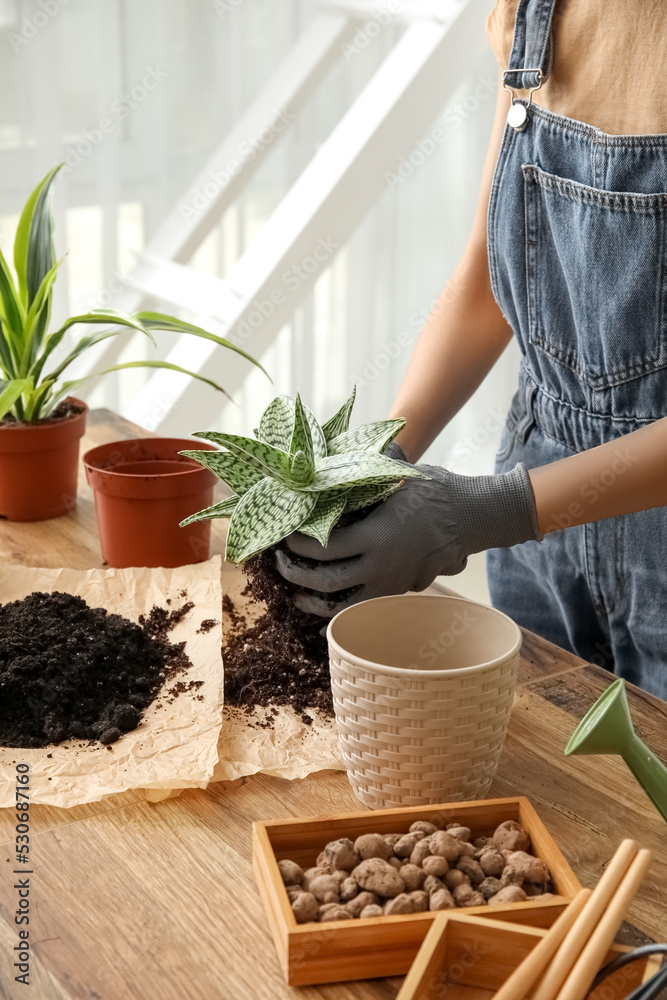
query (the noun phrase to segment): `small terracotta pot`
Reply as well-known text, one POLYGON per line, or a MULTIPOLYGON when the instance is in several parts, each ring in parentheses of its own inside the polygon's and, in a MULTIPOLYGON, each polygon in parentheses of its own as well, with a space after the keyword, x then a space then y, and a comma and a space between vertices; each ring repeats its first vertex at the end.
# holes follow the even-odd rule
POLYGON ((46 421, 34 423, 0 425, 0 517, 13 521, 38 521, 57 517, 70 513, 76 506, 79 447, 80 438, 84 435, 88 407, 80 400, 68 398, 69 402, 81 407, 81 412, 61 420, 46 421))
MULTIPOLYGON (((149 438, 111 442, 88 451, 83 458, 88 483, 94 491, 99 534, 104 559, 111 567, 172 567, 205 561, 209 557, 210 539, 210 521, 199 522, 184 528, 179 527, 180 521, 213 503, 213 491, 217 479, 211 472, 177 452, 194 447, 191 439, 149 438)), ((212 444, 197 442, 197 449, 216 450, 212 444)))

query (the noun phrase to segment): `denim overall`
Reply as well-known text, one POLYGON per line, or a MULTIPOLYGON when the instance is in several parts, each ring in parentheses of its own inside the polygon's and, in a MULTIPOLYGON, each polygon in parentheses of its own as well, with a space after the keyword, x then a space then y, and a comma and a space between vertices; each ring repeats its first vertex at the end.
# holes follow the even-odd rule
MULTIPOLYGON (((497 457, 496 472, 507 471, 520 461, 531 469, 620 437, 667 415, 667 135, 616 136, 539 108, 527 100, 518 101, 512 112, 522 131, 507 124, 493 182, 488 219, 489 266, 494 295, 518 339, 522 354, 518 390, 512 402, 497 457)), ((543 541, 488 552, 488 574, 493 603, 525 627, 667 699, 667 509, 659 508, 548 533, 543 541)), ((551 56, 550 25, 556 0, 519 0, 506 87, 537 89, 549 73, 551 56)), ((631 457, 621 457, 598 479, 585 483, 575 503, 594 514, 595 503, 619 476, 633 476, 631 457)), ((557 524, 567 525, 568 513, 563 511, 557 524)))

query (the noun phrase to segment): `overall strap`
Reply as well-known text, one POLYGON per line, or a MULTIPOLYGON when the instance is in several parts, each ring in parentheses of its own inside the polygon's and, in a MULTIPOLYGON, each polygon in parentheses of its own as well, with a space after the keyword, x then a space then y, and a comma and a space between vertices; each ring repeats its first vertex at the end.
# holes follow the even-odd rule
POLYGON ((516 89, 537 89, 550 74, 550 36, 552 19, 556 0, 519 0, 516 14, 512 49, 510 55, 508 67, 504 74, 503 83, 506 88, 516 89))

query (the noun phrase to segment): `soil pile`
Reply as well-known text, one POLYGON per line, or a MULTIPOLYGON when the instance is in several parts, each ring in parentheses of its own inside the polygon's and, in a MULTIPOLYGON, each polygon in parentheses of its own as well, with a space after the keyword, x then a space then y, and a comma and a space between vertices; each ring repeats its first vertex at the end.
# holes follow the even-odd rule
POLYGON ((328 717, 333 716, 333 710, 327 642, 320 630, 327 624, 326 620, 306 615, 294 607, 292 600, 294 587, 276 572, 272 549, 249 560, 243 567, 248 579, 246 591, 253 599, 266 605, 266 612, 251 626, 227 596, 223 597, 224 629, 223 653, 225 677, 225 703, 251 713, 258 707, 267 709, 262 725, 269 728, 276 713, 274 706, 291 706, 307 725, 313 721, 307 710, 315 710, 328 717))
MULTIPOLYGON (((154 701, 164 684, 191 665, 184 651, 184 643, 170 644, 166 634, 193 606, 189 604, 169 612, 157 607, 139 625, 101 608, 92 608, 80 597, 58 592, 32 594, 22 600, 0 606, 0 746, 31 748, 41 747, 72 738, 96 740, 108 745, 139 725, 143 710, 154 701)), ((168 694, 193 687, 180 680, 168 694)))

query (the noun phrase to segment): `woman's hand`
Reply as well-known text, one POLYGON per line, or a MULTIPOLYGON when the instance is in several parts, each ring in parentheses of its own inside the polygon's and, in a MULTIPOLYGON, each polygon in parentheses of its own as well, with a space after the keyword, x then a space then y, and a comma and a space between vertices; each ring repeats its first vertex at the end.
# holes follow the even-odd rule
POLYGON ((334 529, 326 548, 312 538, 296 533, 287 538, 288 553, 279 549, 276 554, 278 570, 289 581, 304 589, 296 593, 295 603, 301 610, 329 618, 349 605, 374 597, 424 590, 439 575, 453 575, 464 569, 469 554, 488 548, 513 545, 527 540, 541 538, 530 479, 524 465, 502 475, 471 477, 460 476, 440 467, 420 465, 419 469, 429 479, 410 479, 376 509, 352 525, 334 529))

